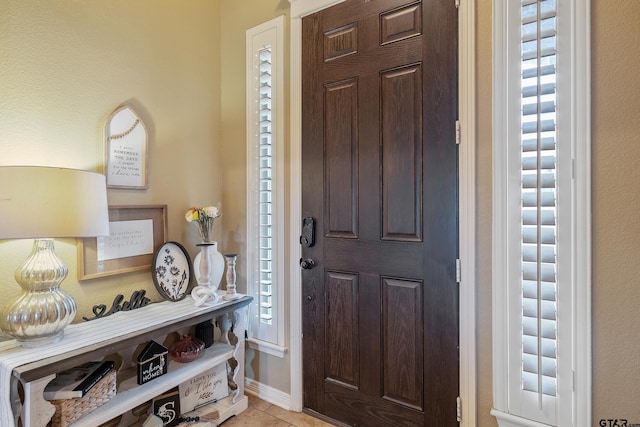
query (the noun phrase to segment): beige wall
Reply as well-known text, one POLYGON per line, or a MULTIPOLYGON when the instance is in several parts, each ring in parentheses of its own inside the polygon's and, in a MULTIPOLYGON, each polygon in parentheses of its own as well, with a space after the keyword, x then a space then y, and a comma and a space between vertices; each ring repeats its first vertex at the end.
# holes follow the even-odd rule
POLYGON ((478 0, 477 7, 476 33, 477 89, 476 97, 477 119, 477 163, 476 167, 477 191, 476 201, 477 215, 476 221, 477 237, 476 246, 477 264, 477 370, 478 374, 477 383, 478 398, 477 403, 477 426, 496 426, 496 420, 489 414, 493 404, 492 391, 492 312, 492 284, 491 280, 492 260, 491 252, 492 208, 492 151, 491 147, 492 137, 491 112, 492 84, 492 35, 491 31, 492 11, 492 0, 478 0))
POLYGON ((605 418, 627 418, 630 423, 640 423, 640 285, 640 218, 638 211, 640 204, 640 85, 638 78, 640 67, 640 0, 621 0, 614 3, 604 0, 592 0, 592 142, 593 274, 593 423, 605 418))
MULTIPOLYGON (((110 113, 123 103, 131 103, 142 117, 150 133, 149 190, 108 190, 109 205, 168 204, 168 239, 182 242, 194 257, 196 253, 197 233, 184 222, 184 214, 190 206, 222 202, 223 217, 216 222, 214 233, 222 253, 238 252, 239 291, 245 291, 243 257, 245 246, 246 197, 245 160, 245 30, 280 15, 288 15, 288 0, 269 0, 252 2, 191 0, 187 3, 173 0, 100 1, 42 0, 7 0, 0 3, 0 165, 27 164, 69 167, 104 172, 104 123, 110 113)), ((70 269, 63 286, 78 302, 77 322, 84 316, 92 316, 91 309, 96 304, 109 304, 118 293, 128 298, 134 290, 145 289, 154 302, 160 300, 147 271, 79 282, 77 278, 76 239, 56 240, 56 252, 70 269)), ((277 389, 289 392, 289 360, 249 352, 247 375, 277 389)), ((31 242, 0 241, 0 286, 6 299, 18 294, 19 288, 13 279, 14 272, 31 250, 31 242)), ((288 28, 284 50, 288 59, 288 28)), ((289 64, 287 58, 285 69, 287 79, 289 64)))
MULTIPOLYGON (((221 0, 222 80, 222 159, 224 159, 223 178, 223 201, 226 208, 225 235, 223 240, 226 247, 240 254, 238 262, 238 282, 242 292, 246 292, 246 266, 243 262, 246 257, 246 120, 246 95, 245 40, 246 30, 281 15, 285 15, 285 82, 288 82, 289 57, 289 4, 287 0, 267 0, 251 1, 221 0)), ((290 362, 288 353, 284 359, 247 350, 247 377, 283 392, 290 393, 290 362)), ((287 326, 289 309, 288 298, 285 307, 287 326)), ((285 83, 285 100, 289 97, 288 87, 285 83)), ((288 120, 285 120, 285 130, 288 135, 288 120)), ((278 142, 287 144, 287 140, 278 142)))
MULTIPOLYGON (((168 239, 182 242, 194 256, 198 233, 187 227, 183 214, 191 205, 214 203, 222 199, 220 148, 220 4, 206 0, 190 0, 187 8, 183 2, 168 0, 86 0, 3 0, 0 4, 0 165, 25 164, 59 166, 104 171, 104 123, 110 113, 123 103, 131 103, 144 120, 149 132, 149 190, 108 190, 109 205, 141 205, 164 204, 168 206, 168 239)), ((159 299, 148 271, 79 282, 77 278, 76 239, 56 240, 56 251, 70 269, 62 287, 77 299, 79 311, 75 321, 90 315, 94 304, 110 304, 119 292, 128 298, 134 290, 145 289, 154 301, 159 299)), ((14 270, 27 258, 32 242, 0 241, 0 285, 2 301, 17 294, 19 289, 13 278, 14 270)), ((221 224, 215 232, 221 236, 221 224)))

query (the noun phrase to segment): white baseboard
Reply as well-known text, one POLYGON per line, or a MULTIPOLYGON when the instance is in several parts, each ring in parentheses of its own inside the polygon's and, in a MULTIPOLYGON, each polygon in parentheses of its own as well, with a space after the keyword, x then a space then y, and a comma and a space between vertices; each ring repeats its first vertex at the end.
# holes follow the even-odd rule
POLYGON ((499 427, 549 427, 548 425, 509 414, 492 408, 491 414, 497 419, 499 427))
POLYGON ((245 378, 245 392, 286 410, 290 411, 294 411, 291 399, 291 395, 266 385, 260 383, 250 378, 245 378))

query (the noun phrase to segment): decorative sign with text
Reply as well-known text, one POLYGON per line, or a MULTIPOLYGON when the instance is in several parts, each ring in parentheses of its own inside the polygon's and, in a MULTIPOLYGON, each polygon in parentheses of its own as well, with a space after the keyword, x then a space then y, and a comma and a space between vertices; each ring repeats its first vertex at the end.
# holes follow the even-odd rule
POLYGON ((138 370, 137 381, 140 385, 166 374, 168 366, 168 349, 155 341, 150 341, 145 347, 137 358, 138 370))
POLYGON ((178 391, 174 389, 153 399, 153 414, 161 419, 163 427, 173 427, 180 424, 181 416, 180 418, 181 411, 178 391))
POLYGON ((124 188, 136 188, 143 189, 147 188, 147 172, 146 168, 147 154, 147 132, 144 124, 132 107, 126 105, 117 109, 109 118, 106 125, 106 179, 107 187, 124 188))
POLYGON ((93 312, 95 316, 91 318, 84 317, 82 318, 86 321, 92 320, 110 315, 120 311, 129 311, 146 306, 150 303, 150 299, 145 296, 146 292, 147 291, 143 290, 134 291, 129 301, 124 301, 124 295, 120 294, 115 297, 110 309, 107 312, 107 306, 104 304, 95 305, 93 308, 93 312))
POLYGON ((185 382, 179 385, 180 397, 180 405, 183 412, 188 412, 206 404, 215 402, 229 395, 229 391, 227 379, 226 362, 220 364, 185 382))

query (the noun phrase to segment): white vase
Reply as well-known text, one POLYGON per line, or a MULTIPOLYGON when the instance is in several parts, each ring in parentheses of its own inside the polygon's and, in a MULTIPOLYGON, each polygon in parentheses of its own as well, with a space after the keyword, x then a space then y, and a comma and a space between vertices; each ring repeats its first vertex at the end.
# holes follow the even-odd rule
POLYGON ((221 282, 225 266, 224 256, 217 251, 217 242, 208 242, 199 244, 200 252, 194 257, 194 275, 199 286, 205 286, 213 290, 217 290, 221 282))

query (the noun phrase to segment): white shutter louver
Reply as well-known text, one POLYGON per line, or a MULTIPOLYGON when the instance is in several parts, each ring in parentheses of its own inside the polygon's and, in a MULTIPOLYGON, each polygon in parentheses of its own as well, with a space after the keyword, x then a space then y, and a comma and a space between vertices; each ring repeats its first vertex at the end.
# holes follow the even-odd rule
POLYGON ((260 70, 259 79, 259 100, 260 115, 259 138, 260 142, 259 151, 260 178, 259 191, 260 214, 259 231, 259 260, 260 268, 259 279, 260 283, 259 304, 259 318, 261 323, 271 325, 273 318, 272 308, 273 310, 272 299, 273 294, 272 283, 273 270, 272 243, 272 125, 271 119, 272 111, 271 81, 272 75, 271 70, 272 62, 271 47, 265 47, 259 51, 260 70))
POLYGON ((557 158, 556 71, 556 0, 522 0, 521 5, 521 238, 522 263, 522 389, 539 395, 540 403, 543 395, 555 396, 557 392, 557 314, 557 220, 556 191, 557 185, 556 162, 557 158))

